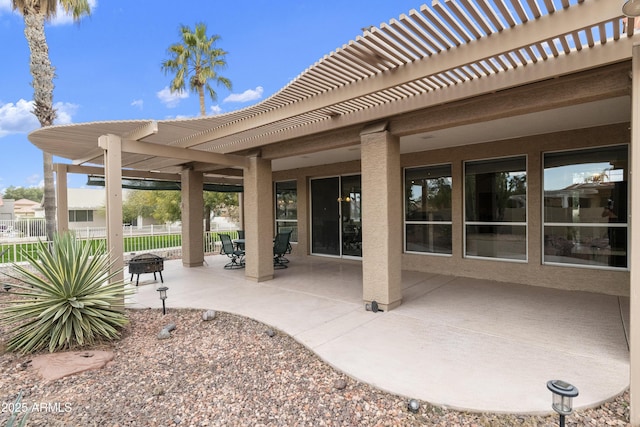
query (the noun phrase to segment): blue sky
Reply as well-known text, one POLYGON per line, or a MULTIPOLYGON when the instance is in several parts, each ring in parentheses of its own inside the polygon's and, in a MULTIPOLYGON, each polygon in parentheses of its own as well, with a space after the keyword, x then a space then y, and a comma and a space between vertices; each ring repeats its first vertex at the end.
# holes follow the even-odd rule
MULTIPOLYGON (((161 72, 160 63, 167 58, 166 48, 179 41, 179 25, 187 25, 193 28, 198 21, 207 24, 209 35, 218 34, 221 38, 217 46, 227 51, 228 68, 220 73, 233 82, 232 91, 217 86, 217 102, 207 99, 207 114, 225 113, 254 104, 272 95, 318 60, 360 35, 363 27, 381 24, 421 6, 421 0, 276 0, 239 0, 226 2, 182 0, 137 1, 125 0, 90 0, 93 14, 74 25, 68 17, 58 17, 46 26, 46 32, 52 64, 56 67, 54 102, 58 112, 57 124, 76 123, 105 120, 156 119, 198 116, 199 106, 196 94, 171 95, 167 88, 172 77, 161 72)), ((0 69, 0 192, 10 186, 24 187, 42 186, 42 153, 26 139, 29 132, 40 126, 30 111, 33 94, 29 69, 29 51, 24 35, 23 18, 10 10, 11 0, 0 0, 0 31, 2 65, 0 69)), ((69 187, 82 187, 86 181, 83 175, 70 175, 69 187)))

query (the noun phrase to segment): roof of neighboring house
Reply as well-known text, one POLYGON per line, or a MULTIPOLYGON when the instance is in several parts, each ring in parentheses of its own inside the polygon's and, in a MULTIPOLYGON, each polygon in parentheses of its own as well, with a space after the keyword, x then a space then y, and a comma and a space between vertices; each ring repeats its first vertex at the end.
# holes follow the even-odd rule
POLYGON ((93 210, 102 208, 106 206, 106 193, 104 189, 72 188, 68 188, 68 210, 80 210, 84 209, 89 210, 93 210))
POLYGON ((42 209, 40 203, 27 199, 23 199, 15 200, 14 205, 14 213, 17 214, 27 215, 31 214, 35 214, 35 211, 42 209))

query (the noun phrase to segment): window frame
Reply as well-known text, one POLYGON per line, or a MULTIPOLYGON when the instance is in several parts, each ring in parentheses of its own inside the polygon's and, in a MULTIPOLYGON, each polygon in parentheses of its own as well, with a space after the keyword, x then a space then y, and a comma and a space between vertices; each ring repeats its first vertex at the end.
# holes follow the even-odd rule
MULTIPOLYGON (((292 233, 290 242, 298 243, 298 210, 297 206, 298 198, 298 184, 296 179, 289 180, 274 181, 273 187, 274 191, 273 193, 274 201, 274 226, 276 234, 280 228, 279 227, 280 224, 295 223, 295 228, 292 233), (291 218, 279 219, 277 214, 278 212, 278 185, 283 183, 293 183, 295 187, 295 196, 296 212, 295 219, 291 218)), ((289 227, 287 224, 283 227, 289 227)))
MULTIPOLYGON (((547 207, 546 202, 545 174, 546 168, 545 162, 547 154, 551 154, 572 153, 577 154, 581 152, 603 150, 614 148, 626 148, 626 165, 627 169, 626 174, 627 178, 626 183, 626 193, 627 215, 630 209, 630 183, 629 179, 630 173, 630 144, 612 144, 593 147, 585 147, 569 149, 543 151, 541 158, 541 202, 540 206, 541 212, 541 225, 540 229, 541 251, 541 261, 542 265, 546 265, 569 268, 578 268, 599 270, 620 271, 630 271, 630 253, 629 249, 630 235, 630 227, 628 215, 625 216, 626 222, 605 223, 601 222, 561 222, 553 221, 547 222, 545 212, 547 207), (570 227, 590 229, 605 228, 622 228, 626 229, 626 267, 575 262, 566 262, 550 261, 546 260, 545 245, 545 239, 547 227, 570 227)), ((578 163, 572 163, 573 166, 578 163)))
POLYGON ((449 162, 445 163, 431 164, 426 165, 408 166, 403 168, 403 252, 409 254, 413 254, 431 256, 453 257, 453 210, 451 213, 451 219, 447 220, 408 220, 407 217, 407 199, 408 195, 407 190, 407 173, 409 170, 449 167, 449 178, 451 183, 450 204, 453 207, 453 188, 454 184, 453 171, 453 164, 449 162), (440 252, 428 251, 408 250, 407 243, 408 225, 425 225, 423 226, 440 225, 449 226, 451 231, 450 243, 451 247, 450 252, 440 252))
POLYGON ((529 262, 529 184, 529 168, 528 155, 523 153, 511 155, 479 159, 470 159, 462 161, 462 210, 461 214, 462 218, 462 234, 463 258, 468 259, 486 260, 519 263, 525 264, 529 262), (509 160, 523 159, 524 163, 525 187, 525 221, 467 221, 467 168, 468 164, 475 163, 509 160), (469 255, 467 246, 467 232, 468 226, 479 226, 502 227, 507 226, 524 228, 524 253, 522 259, 493 256, 469 255))

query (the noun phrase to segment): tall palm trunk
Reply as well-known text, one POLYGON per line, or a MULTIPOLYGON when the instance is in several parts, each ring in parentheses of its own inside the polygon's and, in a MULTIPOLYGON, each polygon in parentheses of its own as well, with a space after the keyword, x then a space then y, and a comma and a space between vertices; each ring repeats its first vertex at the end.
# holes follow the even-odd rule
MULTIPOLYGON (((24 33, 30 49, 30 69, 33 79, 32 85, 34 89, 34 113, 38 119, 41 126, 44 127, 52 125, 57 114, 53 106, 53 95, 55 70, 50 61, 44 28, 45 15, 34 10, 25 11, 23 13, 25 25, 24 33)), ((55 212, 55 195, 53 175, 53 156, 49 153, 43 152, 44 192, 44 204, 47 238, 51 242, 56 231, 55 212)))
POLYGON ((201 116, 206 116, 205 101, 204 87, 203 85, 199 85, 198 87, 198 91, 200 107, 200 112, 201 116))

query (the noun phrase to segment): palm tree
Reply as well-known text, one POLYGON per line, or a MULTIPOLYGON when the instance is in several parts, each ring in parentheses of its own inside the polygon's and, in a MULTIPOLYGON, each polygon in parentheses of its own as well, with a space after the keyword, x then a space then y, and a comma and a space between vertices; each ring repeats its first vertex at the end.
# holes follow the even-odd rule
MULTIPOLYGON (((88 0, 12 0, 12 8, 23 15, 25 26, 24 33, 30 49, 30 69, 33 79, 32 85, 34 89, 34 108, 33 112, 42 127, 51 126, 56 118, 56 112, 53 106, 53 96, 55 69, 51 64, 44 29, 44 25, 46 21, 56 16, 59 4, 66 13, 71 13, 74 20, 78 21, 82 16, 91 14, 88 0)), ((44 206, 46 221, 47 236, 49 241, 53 240, 56 229, 55 218, 55 194, 53 180, 53 158, 51 154, 43 151, 44 187, 44 206)))
POLYGON ((166 75, 169 71, 176 74, 171 83, 170 88, 171 92, 181 92, 185 90, 187 76, 189 80, 189 91, 198 93, 200 106, 200 112, 202 116, 206 116, 205 101, 205 88, 212 100, 216 100, 217 94, 208 81, 213 81, 231 90, 232 85, 230 80, 217 74, 217 70, 226 68, 227 63, 225 59, 226 51, 215 47, 215 43, 221 38, 218 34, 207 38, 207 26, 203 23, 197 23, 194 32, 187 26, 180 26, 181 42, 171 45, 167 51, 170 58, 162 62, 161 66, 166 75))

